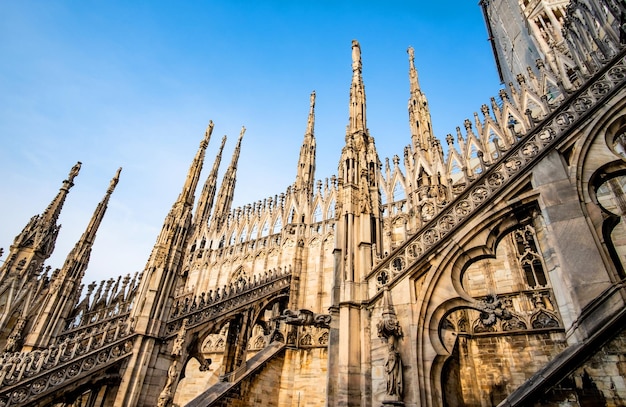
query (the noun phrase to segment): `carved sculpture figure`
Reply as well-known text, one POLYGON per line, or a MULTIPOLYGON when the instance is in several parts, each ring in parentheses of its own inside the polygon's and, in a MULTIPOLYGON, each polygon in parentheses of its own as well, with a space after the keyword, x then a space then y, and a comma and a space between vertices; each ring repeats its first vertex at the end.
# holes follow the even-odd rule
POLYGON ((185 318, 175 340, 174 341, 172 350, 171 355, 176 357, 181 355, 186 335, 188 319, 185 318))
POLYGON ((22 338, 22 331, 25 325, 26 321, 22 318, 20 318, 17 323, 15 327, 9 336, 7 340, 6 345, 4 351, 7 352, 13 352, 17 351, 19 347, 19 343, 22 338))
POLYGON ((511 319, 512 317, 511 313, 504 307, 500 299, 494 294, 488 294, 485 300, 478 302, 474 308, 481 312, 480 317, 481 322, 487 327, 492 326, 495 324, 498 318, 506 320, 511 319))
POLYGON ((177 364, 177 360, 174 360, 170 366, 168 370, 168 376, 167 381, 163 389, 158 398, 157 407, 167 407, 170 403, 172 399, 172 387, 174 382, 178 375, 177 364))
POLYGON ((352 67, 353 71, 360 71, 361 69, 361 55, 360 46, 357 40, 352 40, 352 67))
POLYGON ((387 380, 386 391, 388 395, 401 397, 403 393, 402 363, 399 352, 396 351, 394 346, 390 344, 388 358, 385 364, 385 371, 387 375, 387 380))
POLYGON ((393 307, 391 301, 391 295, 388 286, 384 286, 382 319, 377 324, 378 335, 383 341, 387 343, 388 352, 387 361, 385 362, 386 382, 386 389, 387 401, 398 402, 402 400, 403 392, 403 381, 402 362, 400 354, 397 347, 397 342, 403 335, 401 327, 398 321, 393 307))
POLYGON ((286 309, 278 319, 284 321, 286 324, 300 326, 314 326, 320 328, 329 328, 331 320, 331 316, 327 314, 316 314, 309 310, 303 309, 296 311, 286 309))

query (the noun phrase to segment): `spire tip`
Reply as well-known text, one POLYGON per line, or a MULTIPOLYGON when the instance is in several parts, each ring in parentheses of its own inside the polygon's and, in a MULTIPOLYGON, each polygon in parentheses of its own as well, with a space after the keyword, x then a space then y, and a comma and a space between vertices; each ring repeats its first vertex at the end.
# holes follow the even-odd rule
POLYGON ((353 39, 352 42, 352 66, 353 72, 361 71, 362 64, 361 61, 361 53, 360 46, 359 42, 355 39, 353 39))

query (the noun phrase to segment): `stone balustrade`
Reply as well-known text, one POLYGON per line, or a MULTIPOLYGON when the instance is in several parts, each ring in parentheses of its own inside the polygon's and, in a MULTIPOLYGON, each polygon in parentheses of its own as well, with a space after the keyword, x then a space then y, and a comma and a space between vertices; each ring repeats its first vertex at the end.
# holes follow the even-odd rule
POLYGON ((418 232, 385 258, 380 260, 367 278, 373 282, 370 287, 379 291, 383 285, 399 278, 433 248, 448 234, 461 225, 507 185, 523 173, 557 142, 561 140, 575 129, 578 124, 602 105, 604 100, 626 84, 626 52, 622 51, 620 55, 596 74, 596 78, 587 82, 582 87, 572 94, 557 108, 552 111, 539 123, 528 123, 531 129, 505 152, 479 176, 472 180, 464 191, 444 207, 418 232))
POLYGON ((165 338, 174 335, 180 328, 184 319, 189 318, 189 328, 203 323, 217 316, 222 316, 227 312, 246 306, 257 301, 263 297, 279 292, 290 286, 291 278, 291 267, 280 269, 273 269, 259 277, 255 276, 251 279, 237 281, 214 292, 211 290, 207 293, 193 296, 187 295, 177 300, 172 309, 170 320, 166 326, 165 338))
POLYGON ((112 364, 124 358, 130 354, 134 336, 128 324, 120 323, 113 327, 109 325, 107 329, 94 330, 90 332, 84 331, 74 337, 67 336, 62 342, 52 345, 44 350, 40 350, 6 353, 0 356, 2 365, 0 369, 0 407, 29 405, 39 398, 66 385, 70 382, 76 381, 93 371, 112 364))

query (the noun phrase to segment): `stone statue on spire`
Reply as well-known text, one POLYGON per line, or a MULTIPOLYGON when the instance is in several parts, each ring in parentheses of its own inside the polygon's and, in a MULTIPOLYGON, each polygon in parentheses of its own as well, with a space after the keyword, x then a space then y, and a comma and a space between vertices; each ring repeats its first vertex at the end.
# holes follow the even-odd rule
POLYGON ((111 179, 109 189, 108 187, 107 193, 112 193, 114 190, 119 181, 120 174, 122 169, 122 167, 119 167, 117 171, 115 176, 111 179))
POLYGON ((69 183, 73 183, 73 179, 77 176, 80 170, 82 163, 79 161, 74 165, 70 171, 68 179, 69 183))
POLYGON ((411 92, 415 91, 419 89, 419 85, 417 71, 415 67, 414 62, 415 56, 413 47, 410 46, 407 50, 407 52, 409 55, 409 62, 410 66, 409 73, 410 86, 411 92))
POLYGON ((360 72, 362 68, 361 59, 361 52, 359 42, 356 40, 352 40, 352 68, 353 72, 360 72))

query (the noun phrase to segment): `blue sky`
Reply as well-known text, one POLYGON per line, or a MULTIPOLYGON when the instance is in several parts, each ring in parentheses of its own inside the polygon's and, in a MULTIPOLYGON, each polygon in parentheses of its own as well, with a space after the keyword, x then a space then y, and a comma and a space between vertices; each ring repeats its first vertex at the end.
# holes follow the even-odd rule
POLYGON ((84 164, 61 214, 62 227, 55 254, 47 264, 60 268, 68 252, 81 235, 117 168, 124 167, 96 241, 86 280, 99 279, 142 270, 167 213, 183 185, 184 178, 209 120, 215 123, 202 181, 206 178, 223 134, 228 135, 221 171, 228 165, 241 125, 246 128, 239 165, 234 207, 281 193, 295 178, 296 163, 307 122, 310 92, 316 90, 317 179, 323 179, 335 174, 348 120, 348 102, 351 73, 351 41, 356 38, 361 45, 369 127, 382 160, 401 153, 410 140, 407 111, 408 91, 408 46, 414 46, 421 87, 428 97, 436 136, 442 140, 500 89, 482 14, 476 1, 429 2, 415 1, 100 1, 22 1, 0 1, 0 172, 3 192, 0 201, 0 247, 7 249, 30 217, 44 210, 77 160, 84 164))

